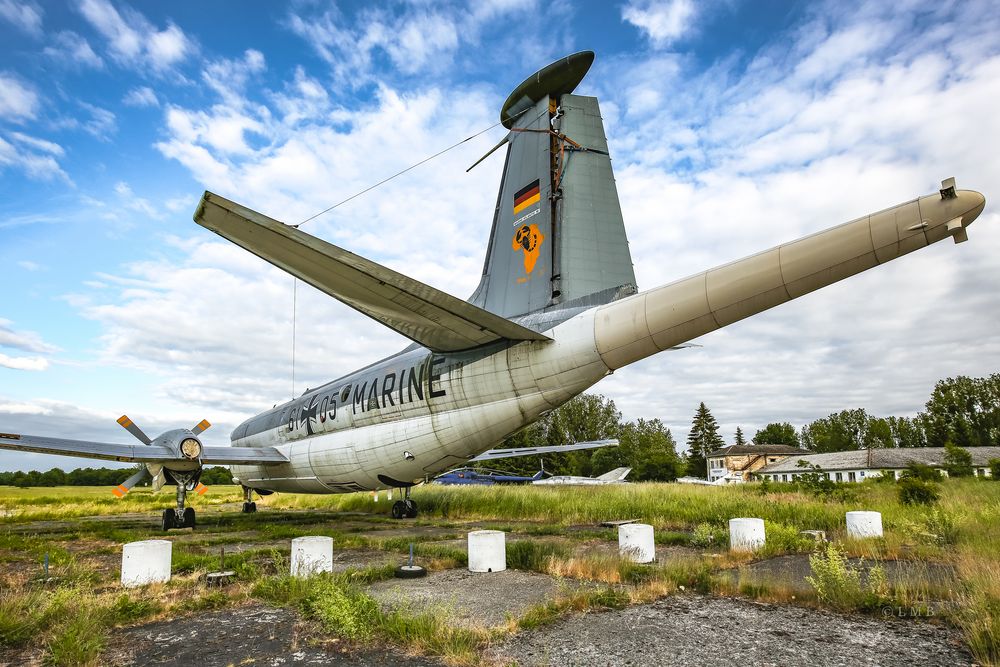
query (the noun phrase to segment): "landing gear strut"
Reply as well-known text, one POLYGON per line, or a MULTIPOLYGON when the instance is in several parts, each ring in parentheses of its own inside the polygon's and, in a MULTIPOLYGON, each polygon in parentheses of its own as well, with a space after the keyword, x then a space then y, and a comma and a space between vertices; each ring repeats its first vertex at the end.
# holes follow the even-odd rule
POLYGON ((189 472, 180 472, 170 471, 176 482, 176 508, 164 509, 162 517, 162 529, 165 531, 176 528, 194 528, 196 523, 195 510, 189 507, 185 509, 186 494, 197 486, 200 470, 189 472))
POLYGON ((410 487, 405 487, 404 492, 404 499, 393 504, 392 509, 392 516, 395 519, 410 518, 415 518, 418 513, 417 505, 414 501, 410 499, 410 487))
POLYGON ((244 495, 244 501, 242 509, 242 513, 255 513, 257 510, 256 503, 252 499, 253 490, 249 487, 243 487, 244 495))

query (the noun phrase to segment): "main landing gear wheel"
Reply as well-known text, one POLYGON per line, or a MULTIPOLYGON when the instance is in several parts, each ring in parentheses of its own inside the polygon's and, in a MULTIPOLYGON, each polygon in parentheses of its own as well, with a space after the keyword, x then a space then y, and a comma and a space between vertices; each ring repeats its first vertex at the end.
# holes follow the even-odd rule
POLYGON ((391 514, 394 519, 401 519, 407 516, 407 510, 404 501, 398 501, 393 504, 391 510, 391 514))
POLYGON ((256 503, 252 501, 248 502, 243 502, 242 513, 256 513, 257 509, 256 503))
POLYGON ((195 528, 196 521, 195 516, 195 512, 194 508, 189 507, 184 510, 183 517, 183 523, 182 527, 189 528, 195 528))
POLYGON ((418 513, 417 505, 412 499, 406 498, 403 502, 404 506, 405 516, 408 518, 415 518, 418 513))

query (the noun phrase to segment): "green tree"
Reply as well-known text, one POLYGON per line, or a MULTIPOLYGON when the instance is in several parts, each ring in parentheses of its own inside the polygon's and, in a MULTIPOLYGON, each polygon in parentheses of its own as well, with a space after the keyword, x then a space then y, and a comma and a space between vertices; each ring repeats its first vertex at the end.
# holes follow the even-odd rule
POLYGON ((938 381, 925 407, 926 411, 921 414, 925 428, 927 441, 930 446, 943 446, 949 441, 961 447, 986 446, 1000 445, 1000 372, 985 377, 973 378, 962 376, 938 381))
MULTIPOLYGON (((634 481, 672 481, 682 474, 684 466, 676 451, 676 443, 669 429, 665 427, 659 419, 648 420, 640 419, 636 422, 625 424, 621 430, 620 443, 621 465, 627 465, 633 469, 630 478, 634 481)), ((618 466, 610 466, 599 472, 604 472, 618 466)), ((595 453, 595 462, 602 449, 595 453)))
POLYGON ((927 439, 924 431, 923 420, 919 418, 897 417, 889 417, 887 421, 890 429, 890 437, 895 447, 927 447, 927 439))
POLYGON ((800 445, 798 434, 793 426, 787 422, 780 423, 769 423, 764 428, 757 431, 753 438, 753 443, 757 445, 770 444, 779 444, 797 447, 800 445))
MULTIPOLYGON (((597 394, 584 394, 574 398, 544 417, 504 440, 498 447, 507 448, 521 448, 567 444, 586 441, 617 438, 621 430, 621 415, 612 400, 597 394)), ((603 449, 545 455, 544 468, 553 474, 586 475, 600 474, 608 471, 595 464, 593 457, 603 449)), ((520 457, 482 464, 477 467, 497 469, 518 474, 532 474, 539 469, 540 462, 538 457, 520 457)), ((614 451, 618 448, 602 448, 614 451)))
POLYGON ((737 446, 745 446, 746 443, 741 427, 738 426, 736 430, 735 435, 734 444, 737 446))
POLYGON ((845 410, 817 420, 803 427, 800 438, 802 447, 821 453, 871 448, 885 448, 894 446, 891 434, 890 421, 869 415, 866 410, 860 409, 845 410))
POLYGON ((945 469, 950 477, 964 477, 973 475, 972 456, 967 450, 947 441, 945 445, 944 464, 945 469))
POLYGON ((707 478, 707 454, 724 446, 724 441, 718 432, 719 426, 704 402, 701 402, 695 414, 687 440, 688 451, 686 468, 688 475, 707 478))

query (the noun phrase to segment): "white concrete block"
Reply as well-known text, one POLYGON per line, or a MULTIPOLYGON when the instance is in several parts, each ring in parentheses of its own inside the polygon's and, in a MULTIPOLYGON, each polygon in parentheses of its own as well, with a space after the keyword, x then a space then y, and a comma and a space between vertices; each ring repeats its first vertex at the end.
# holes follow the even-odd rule
POLYGON ((164 583, 169 581, 171 577, 172 543, 167 540, 146 540, 124 544, 122 554, 121 583, 122 587, 134 587, 157 583, 164 583))
POLYGON ((324 536, 304 536, 291 540, 291 576, 306 577, 319 573, 332 571, 333 557, 333 538, 324 536))
POLYGON ((468 568, 470 572, 498 572, 506 570, 505 532, 496 530, 471 531, 468 535, 468 568))
POLYGON ((870 511, 850 511, 846 513, 846 523, 848 536, 854 538, 862 538, 879 537, 883 536, 882 519, 880 512, 870 511))
POLYGON ((655 561, 655 547, 653 526, 645 524, 625 524, 619 526, 619 552, 622 557, 637 563, 649 563, 655 561))
POLYGON ((765 542, 765 525, 763 519, 755 518, 734 518, 729 521, 730 539, 730 551, 754 551, 764 546, 765 542))

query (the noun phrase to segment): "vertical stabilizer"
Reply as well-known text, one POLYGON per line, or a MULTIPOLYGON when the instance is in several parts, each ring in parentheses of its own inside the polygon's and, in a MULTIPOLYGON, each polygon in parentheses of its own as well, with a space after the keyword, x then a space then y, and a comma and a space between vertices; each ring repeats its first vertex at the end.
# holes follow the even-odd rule
POLYGON ((636 293, 635 279, 597 98, 571 95, 594 59, 590 51, 569 56, 541 70, 514 89, 501 110, 501 120, 508 129, 506 159, 481 283, 469 301, 506 318, 575 305, 599 305, 636 293))

